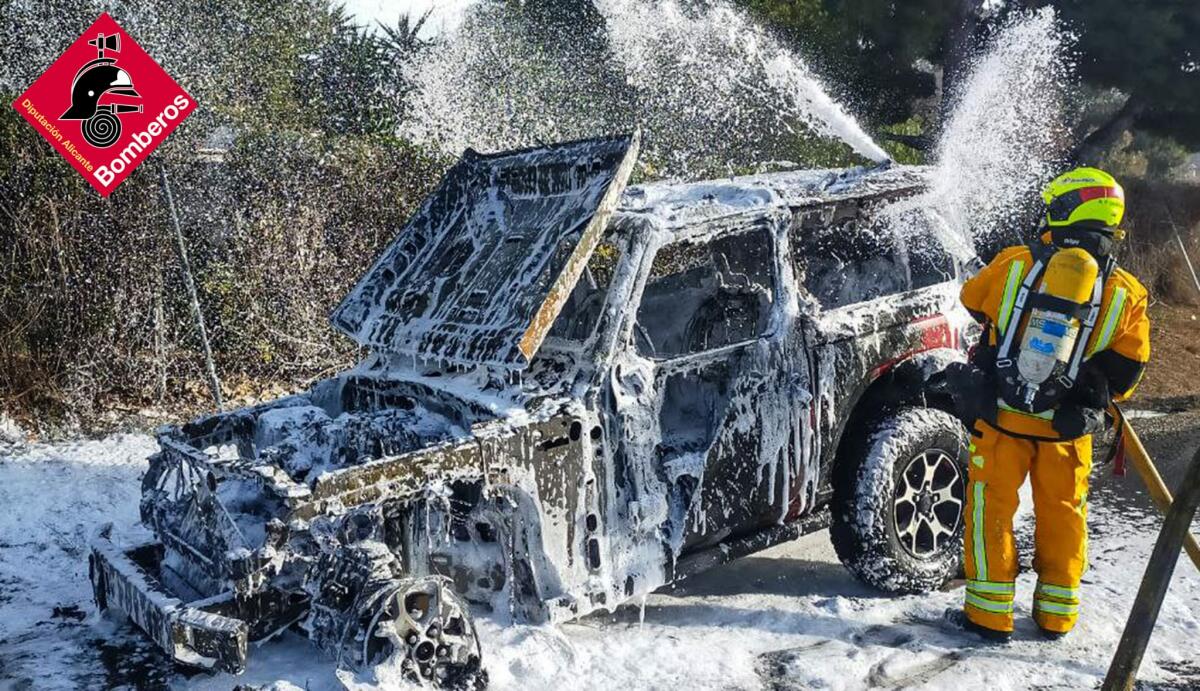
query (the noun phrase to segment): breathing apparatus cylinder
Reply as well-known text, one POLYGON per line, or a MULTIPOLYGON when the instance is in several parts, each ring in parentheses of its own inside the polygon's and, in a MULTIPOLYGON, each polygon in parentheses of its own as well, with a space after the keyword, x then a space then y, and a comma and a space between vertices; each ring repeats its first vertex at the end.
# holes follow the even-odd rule
POLYGON ((1090 301, 1100 268, 1095 259, 1082 248, 1059 249, 1049 260, 1038 293, 1059 299, 1050 303, 1043 301, 1034 301, 1023 335, 1017 359, 1017 370, 1027 385, 1038 387, 1052 377, 1062 375, 1069 367, 1081 329, 1079 310, 1064 311, 1053 306, 1085 305, 1090 301))

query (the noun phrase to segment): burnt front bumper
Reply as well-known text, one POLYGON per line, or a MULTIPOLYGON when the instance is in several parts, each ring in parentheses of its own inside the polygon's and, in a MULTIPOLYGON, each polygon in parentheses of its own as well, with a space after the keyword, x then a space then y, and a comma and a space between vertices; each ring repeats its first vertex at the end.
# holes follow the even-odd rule
POLYGON ((245 670, 249 629, 245 621, 204 610, 182 601, 165 586, 160 577, 164 548, 160 542, 151 540, 125 545, 114 544, 107 526, 93 540, 89 557, 89 572, 97 604, 101 610, 115 609, 125 614, 178 663, 206 670, 238 674, 245 670))

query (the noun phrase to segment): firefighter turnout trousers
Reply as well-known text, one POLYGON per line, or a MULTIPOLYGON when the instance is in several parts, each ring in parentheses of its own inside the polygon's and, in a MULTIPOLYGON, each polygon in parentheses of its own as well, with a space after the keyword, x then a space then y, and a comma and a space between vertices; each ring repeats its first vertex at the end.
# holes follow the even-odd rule
POLYGON ((964 605, 966 616, 974 623, 998 631, 1012 631, 1015 585, 1018 563, 1012 524, 1018 505, 1018 490, 1030 474, 1036 525, 1034 569, 1038 575, 1032 609, 1035 620, 1045 630, 1067 633, 1075 624, 1080 604, 1079 584, 1087 563, 1087 531, 1086 524, 1088 481, 1092 460, 1092 440, 1090 435, 1068 441, 1037 441, 1011 436, 979 420, 971 431, 970 463, 965 520, 965 571, 968 578, 964 605))

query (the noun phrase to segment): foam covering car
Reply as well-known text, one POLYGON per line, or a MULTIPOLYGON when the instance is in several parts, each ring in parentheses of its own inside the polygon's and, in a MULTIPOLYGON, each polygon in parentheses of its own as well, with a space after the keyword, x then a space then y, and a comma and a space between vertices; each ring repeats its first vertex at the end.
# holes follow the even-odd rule
POLYGON ((503 622, 561 622, 620 605, 701 570, 827 526, 848 570, 876 587, 899 593, 937 587, 958 571, 966 453, 964 431, 928 383, 932 375, 962 356, 970 321, 955 305, 961 264, 938 239, 949 231, 924 200, 925 171, 902 166, 774 173, 695 183, 626 185, 636 166, 639 136, 632 134, 487 155, 467 151, 332 314, 332 324, 366 350, 365 360, 295 396, 163 428, 142 485, 142 533, 118 536, 103 526, 92 544, 90 570, 98 605, 123 612, 181 665, 237 673, 247 665, 248 645, 290 628, 301 631, 337 665, 366 673, 382 662, 399 665, 409 677, 457 688, 481 687, 487 680, 473 621, 482 615, 503 622))

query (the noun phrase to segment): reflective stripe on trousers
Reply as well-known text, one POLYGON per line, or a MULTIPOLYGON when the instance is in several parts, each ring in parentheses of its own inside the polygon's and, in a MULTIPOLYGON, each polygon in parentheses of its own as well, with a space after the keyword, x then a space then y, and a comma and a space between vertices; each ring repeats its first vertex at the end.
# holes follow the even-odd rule
POLYGON ((1034 568, 1041 581, 1035 593, 1033 615, 1044 629, 1066 631, 1074 625, 1079 609, 1078 585, 1086 564, 1086 492, 1091 460, 1091 437, 1065 442, 1038 442, 1009 436, 980 421, 972 432, 973 451, 968 480, 964 565, 968 581, 964 605, 968 618, 975 623, 998 631, 1011 631, 1018 561, 1012 523, 1019 504, 1018 491, 1028 475, 1032 480, 1036 519, 1034 568))

